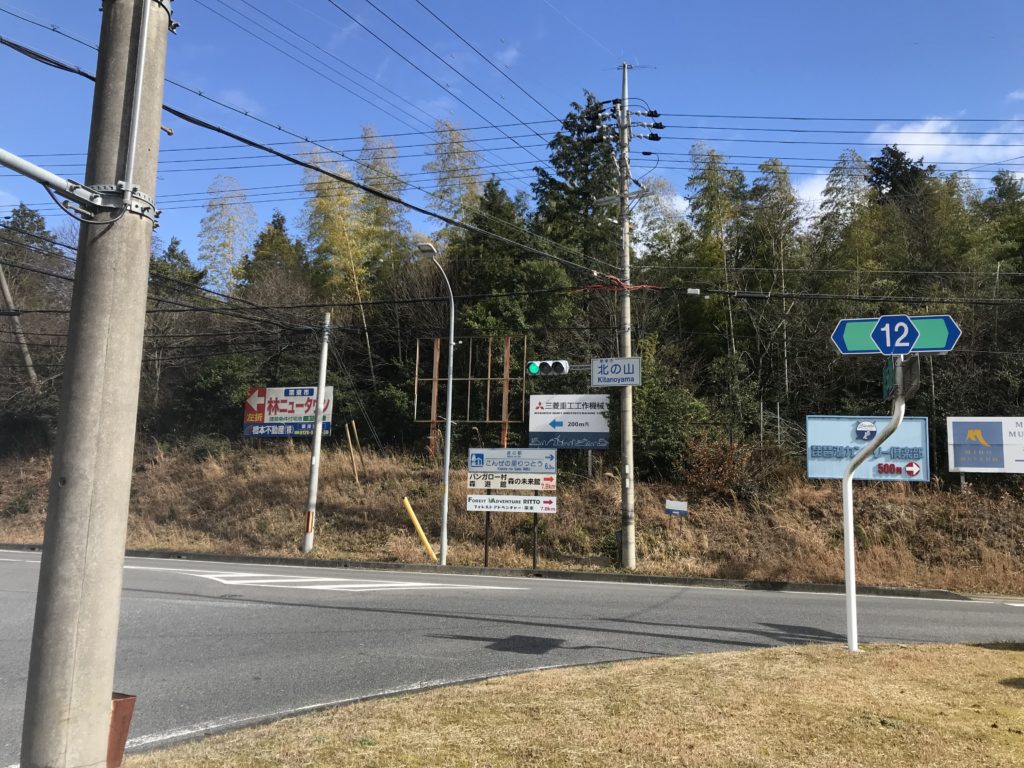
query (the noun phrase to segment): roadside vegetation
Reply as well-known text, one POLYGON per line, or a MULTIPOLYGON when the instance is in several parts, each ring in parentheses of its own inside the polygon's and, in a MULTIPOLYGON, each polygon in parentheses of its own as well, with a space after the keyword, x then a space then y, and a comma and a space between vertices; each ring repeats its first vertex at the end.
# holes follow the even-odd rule
MULTIPOLYGON (((638 570, 643 573, 780 581, 841 583, 843 577, 841 503, 838 481, 811 482, 801 479, 801 467, 781 457, 729 449, 728 443, 694 442, 685 483, 640 483, 637 488, 638 570), (688 499, 691 511, 688 519, 665 517, 664 498, 688 499), (777 466, 770 475, 758 474, 752 466, 777 466)), ((208 439, 172 448, 142 443, 137 453, 127 545, 134 549, 299 557, 309 466, 308 445, 265 445, 208 439)), ((857 484, 858 581, 865 584, 928 587, 987 593, 1024 594, 1024 521, 1019 513, 1024 487, 950 489, 904 484, 857 484)), ((356 486, 348 451, 330 447, 323 455, 314 558, 419 563, 429 562, 401 504, 407 495, 436 550, 439 536, 440 466, 419 457, 364 452, 356 486)), ((619 525, 619 481, 602 467, 588 480, 583 472, 559 472, 559 513, 539 518, 539 566, 545 568, 600 570, 615 568, 615 532, 619 525)), ((0 542, 29 544, 41 543, 49 473, 49 456, 38 454, 0 460, 0 542)), ((449 563, 482 566, 484 550, 484 515, 465 512, 465 469, 453 472, 449 526, 449 563)), ((493 514, 490 563, 494 567, 530 567, 532 554, 532 515, 493 514)))
MULTIPOLYGON (((618 149, 607 133, 608 104, 590 93, 569 106, 524 194, 508 189, 480 164, 468 132, 442 121, 432 130, 420 181, 432 190, 429 206, 471 226, 419 231, 402 206, 311 171, 303 180, 303 215, 259 220, 242 183, 222 176, 210 185, 195 254, 169 231, 149 249, 150 285, 138 417, 139 432, 129 545, 137 548, 294 555, 302 525, 308 457, 304 443, 237 442, 249 388, 309 386, 316 381, 324 312, 332 313, 327 383, 334 388, 333 435, 324 465, 315 556, 410 562, 425 557, 400 505, 406 494, 437 541, 440 469, 423 458, 432 406, 448 394, 432 377, 444 369, 449 310, 444 279, 433 264, 410 258, 422 240, 433 242, 456 299, 452 451, 457 465, 469 445, 502 445, 499 415, 508 404, 507 445, 526 445, 521 426, 528 395, 588 392, 587 360, 618 354, 621 228, 597 202, 618 190, 618 149), (351 478, 343 425, 355 420, 368 454, 359 487, 351 478), (568 359, 577 369, 564 376, 529 377, 523 363, 534 358, 568 359)), ((796 581, 839 581, 842 576, 838 484, 804 480, 805 418, 812 414, 882 414, 879 358, 838 356, 828 337, 840 318, 951 313, 964 335, 950 355, 925 355, 910 413, 929 417, 932 484, 858 485, 856 520, 862 582, 1005 592, 1024 592, 1023 475, 973 476, 965 494, 943 470, 947 416, 1012 416, 1024 408, 1024 182, 1011 168, 948 174, 892 145, 867 158, 847 149, 829 169, 819 206, 807 208, 780 158, 743 165, 701 143, 691 146, 685 190, 651 173, 633 210, 632 351, 642 358, 643 384, 633 392, 639 564, 646 572, 796 581), (691 502, 689 520, 669 520, 660 512, 666 496, 691 502)), ((76 231, 50 231, 45 216, 21 203, 0 220, 0 253, 15 307, 0 325, 0 540, 39 543, 67 341, 76 231)), ((559 513, 540 522, 540 559, 544 567, 612 568, 618 524, 618 393, 611 394, 609 451, 596 453, 592 478, 580 450, 559 455, 559 513)), ((401 197, 407 190, 398 146, 366 125, 358 164, 309 157, 359 182, 401 197)), ((483 563, 483 519, 464 512, 463 474, 452 477, 451 562, 483 563)), ((491 561, 497 567, 529 564, 532 521, 524 516, 495 515, 491 561)))
POLYGON ((805 646, 753 651, 731 652, 539 672, 352 705, 227 734, 126 760, 128 768, 182 768, 194 766, 245 768, 285 765, 296 767, 503 766, 566 768, 573 766, 699 766, 703 768, 790 766, 808 768, 1024 766, 1024 646, 868 646, 858 655, 834 646, 805 646))

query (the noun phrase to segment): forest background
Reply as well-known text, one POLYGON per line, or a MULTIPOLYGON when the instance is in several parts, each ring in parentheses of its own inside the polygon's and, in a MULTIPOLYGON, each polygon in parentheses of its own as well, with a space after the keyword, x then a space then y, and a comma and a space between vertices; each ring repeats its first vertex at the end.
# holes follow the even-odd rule
MULTIPOLYGON (((944 174, 890 145, 867 159, 850 148, 831 169, 817 210, 800 203, 785 162, 769 159, 751 176, 700 143, 690 151, 692 172, 683 195, 654 174, 633 185, 633 321, 634 349, 643 356, 644 385, 635 390, 636 469, 641 483, 678 483, 698 499, 702 493, 747 505, 802 477, 806 415, 882 413, 880 358, 842 358, 828 339, 839 318, 902 314, 953 314, 965 332, 950 355, 926 357, 921 386, 907 413, 929 417, 934 485, 945 485, 945 416, 1021 414, 1024 349, 1024 187, 1012 169, 993 169, 985 192, 965 173, 944 174)), ((259 223, 243 187, 230 176, 215 179, 195 254, 187 254, 173 232, 160 231, 152 247, 149 308, 139 418, 140 438, 161 445, 218 443, 240 440, 242 403, 249 387, 314 385, 323 312, 333 313, 328 383, 335 387, 334 423, 358 420, 367 443, 382 452, 421 453, 428 437, 417 379, 417 344, 447 335, 448 299, 439 271, 414 257, 417 241, 434 242, 456 298, 456 376, 469 372, 468 347, 509 337, 526 346, 525 358, 564 358, 576 363, 618 354, 620 226, 607 199, 618 191, 618 136, 609 104, 590 95, 573 105, 548 147, 547 165, 535 167, 530 194, 512 194, 484 170, 465 133, 450 122, 438 122, 423 173, 432 179, 428 208, 447 217, 431 232, 415 232, 407 211, 395 202, 409 185, 398 170, 396 145, 366 126, 358 162, 344 165, 308 146, 299 156, 333 175, 306 172, 304 216, 290 222, 279 212, 259 223), (383 193, 370 195, 347 180, 383 193)), ((0 453, 14 460, 48 451, 54 434, 77 237, 73 226, 50 232, 39 213, 22 204, 0 222, 0 254, 38 384, 34 386, 12 322, 0 330, 0 453)), ((459 418, 461 391, 455 388, 455 458, 470 444, 498 445, 500 428, 459 418)), ((526 393, 587 391, 584 373, 525 379, 526 393)), ((1018 506, 1023 486, 1010 476, 979 479, 978 488, 1018 506)), ((617 423, 612 418, 612 448, 599 458, 598 472, 615 473, 617 423)), ((512 380, 524 380, 521 356, 512 355, 512 380)), ((508 445, 525 445, 525 434, 513 423, 508 445)), ((567 465, 584 471, 582 455, 567 465)))

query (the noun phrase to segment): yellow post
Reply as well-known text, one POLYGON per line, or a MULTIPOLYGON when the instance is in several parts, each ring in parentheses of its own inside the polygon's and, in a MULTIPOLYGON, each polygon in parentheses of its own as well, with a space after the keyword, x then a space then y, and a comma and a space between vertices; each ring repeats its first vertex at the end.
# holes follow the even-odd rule
POLYGON ((433 561, 437 562, 437 557, 423 531, 419 522, 407 497, 403 497, 403 503, 416 530, 426 550, 433 561))

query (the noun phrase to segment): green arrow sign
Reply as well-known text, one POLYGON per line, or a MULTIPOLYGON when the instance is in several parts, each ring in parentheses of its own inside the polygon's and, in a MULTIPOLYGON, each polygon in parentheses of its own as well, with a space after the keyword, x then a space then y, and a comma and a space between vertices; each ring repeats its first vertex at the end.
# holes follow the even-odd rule
POLYGON ((920 334, 913 346, 914 352, 948 351, 952 349, 961 336, 961 330, 952 318, 947 315, 935 315, 931 316, 917 316, 910 318, 920 334))
POLYGON ((842 354, 878 354, 878 349, 870 334, 877 323, 877 318, 865 318, 863 319, 845 319, 840 321, 832 335, 832 340, 842 354))
MULTIPOLYGON (((961 329, 949 315, 909 316, 888 316, 882 319, 904 317, 904 323, 909 320, 917 335, 907 352, 947 352, 954 348, 961 335, 961 329)), ((841 354, 847 355, 892 353, 891 349, 880 349, 880 341, 871 335, 880 322, 879 318, 841 319, 830 337, 841 354)))

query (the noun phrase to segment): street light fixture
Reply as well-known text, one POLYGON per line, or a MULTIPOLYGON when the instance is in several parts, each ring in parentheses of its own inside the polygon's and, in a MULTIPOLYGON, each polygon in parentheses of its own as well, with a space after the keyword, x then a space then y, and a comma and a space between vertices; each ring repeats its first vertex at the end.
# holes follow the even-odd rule
POLYGON ((450 303, 449 334, 444 447, 443 494, 441 516, 440 562, 443 567, 447 560, 447 537, 450 488, 451 430, 452 423, 451 418, 452 405, 455 316, 455 302, 450 282, 444 269, 438 259, 438 252, 431 242, 420 242, 415 244, 417 250, 424 258, 428 257, 442 274, 449 295, 450 303))

